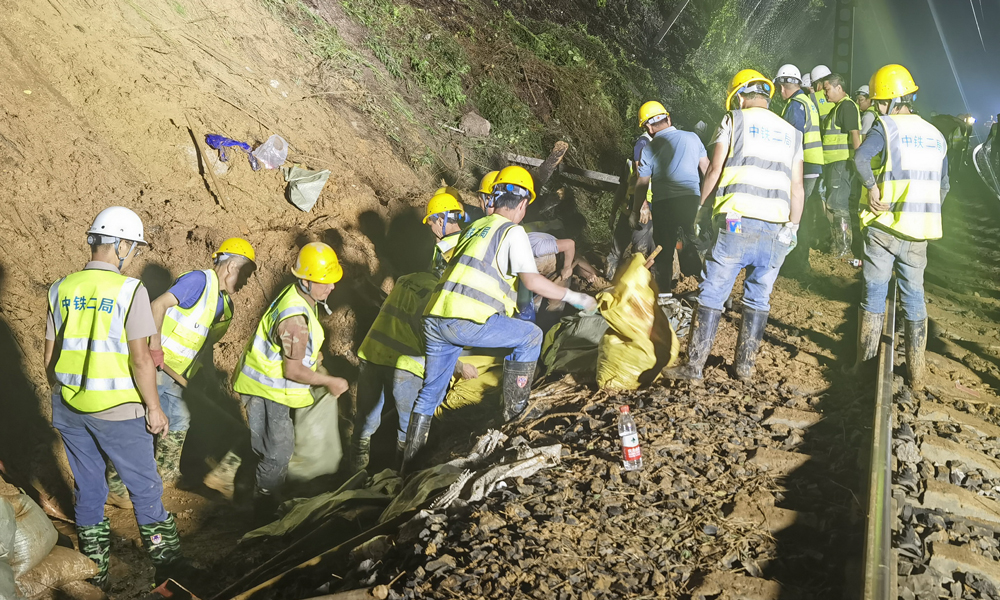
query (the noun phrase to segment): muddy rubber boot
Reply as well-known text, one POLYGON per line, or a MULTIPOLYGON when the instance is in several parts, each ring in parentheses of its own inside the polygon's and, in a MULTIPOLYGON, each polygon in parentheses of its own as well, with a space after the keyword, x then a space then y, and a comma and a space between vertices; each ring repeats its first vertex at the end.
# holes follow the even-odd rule
POLYGON ((403 453, 403 458, 401 472, 406 473, 410 472, 413 460, 428 441, 431 423, 433 416, 412 412, 410 418, 406 438, 406 444, 403 453))
POLYGON ((180 459, 187 431, 170 431, 158 437, 155 448, 155 454, 158 471, 165 487, 175 487, 181 478, 180 465, 180 459))
POLYGON ((186 569, 186 565, 181 553, 179 537, 173 515, 169 515, 165 521, 138 526, 143 547, 147 552, 155 568, 155 583, 158 584, 186 569))
POLYGON ((876 356, 883 329, 884 319, 884 314, 871 313, 859 308, 858 336, 857 345, 857 356, 856 363, 847 371, 852 374, 858 374, 864 364, 876 356))
POLYGON ((95 525, 85 526, 77 526, 77 531, 79 543, 79 551, 94 562, 98 568, 98 574, 87 581, 105 592, 109 591, 109 568, 111 545, 111 531, 109 519, 105 518, 102 522, 95 525))
POLYGON ((351 473, 357 473, 363 470, 368 466, 370 460, 371 438, 360 438, 356 440, 352 440, 351 449, 351 454, 349 468, 351 473))
POLYGON ((403 458, 406 446, 406 442, 397 440, 396 445, 396 450, 394 459, 394 463, 397 471, 401 471, 403 464, 403 458))
POLYGON ((504 364, 502 390, 503 404, 504 408, 503 413, 504 421, 509 422, 522 414, 527 406, 531 390, 531 386, 536 367, 536 362, 520 362, 509 360, 505 360, 504 364))
POLYGON ((108 461, 106 475, 109 491, 106 504, 110 504, 116 507, 130 510, 133 506, 127 489, 114 466, 108 461))
POLYGON ((927 319, 917 321, 905 320, 905 343, 906 363, 910 386, 913 391, 922 391, 924 387, 924 379, 926 360, 925 354, 927 339, 927 319))
POLYGON ((220 493, 228 499, 233 499, 235 491, 235 482, 236 474, 243 461, 236 452, 229 450, 219 463, 204 477, 203 482, 205 486, 220 493))
POLYGON ((744 382, 751 379, 757 354, 764 332, 768 316, 768 311, 761 311, 745 307, 743 311, 743 317, 737 340, 734 364, 736 377, 744 382))
POLYGON ((704 307, 699 305, 691 332, 688 349, 688 360, 686 364, 676 367, 667 368, 662 371, 663 378, 671 379, 691 379, 698 380, 702 379, 704 366, 710 353, 716 334, 722 311, 704 307))

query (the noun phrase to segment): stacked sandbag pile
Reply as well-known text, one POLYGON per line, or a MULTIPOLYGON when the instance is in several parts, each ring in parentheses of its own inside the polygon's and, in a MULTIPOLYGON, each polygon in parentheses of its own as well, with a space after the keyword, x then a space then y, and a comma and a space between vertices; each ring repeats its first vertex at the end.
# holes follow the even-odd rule
POLYGON ((0 600, 38 600, 52 598, 59 592, 59 596, 82 600, 95 600, 106 597, 101 590, 83 581, 97 574, 97 567, 90 559, 70 548, 56 545, 59 535, 46 514, 29 496, 0 479, 0 600))

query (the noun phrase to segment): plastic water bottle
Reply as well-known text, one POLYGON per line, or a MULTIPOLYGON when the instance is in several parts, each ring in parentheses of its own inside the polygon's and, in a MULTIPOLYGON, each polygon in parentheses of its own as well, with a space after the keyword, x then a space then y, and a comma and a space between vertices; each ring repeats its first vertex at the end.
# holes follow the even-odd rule
POLYGON ((636 426, 627 405, 622 405, 620 409, 618 428, 622 446, 623 466, 626 471, 642 470, 642 459, 640 445, 636 426))

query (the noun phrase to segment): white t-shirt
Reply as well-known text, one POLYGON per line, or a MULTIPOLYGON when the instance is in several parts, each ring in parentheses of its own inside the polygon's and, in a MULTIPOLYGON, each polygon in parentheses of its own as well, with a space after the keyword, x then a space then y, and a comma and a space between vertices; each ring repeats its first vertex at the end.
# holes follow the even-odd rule
POLYGON ((508 230, 498 249, 497 262, 500 272, 506 277, 513 277, 521 273, 538 273, 530 241, 526 232, 523 227, 516 225, 508 230))
POLYGON ((860 133, 866 136, 871 129, 875 121, 876 115, 871 112, 867 110, 861 113, 861 129, 860 133))

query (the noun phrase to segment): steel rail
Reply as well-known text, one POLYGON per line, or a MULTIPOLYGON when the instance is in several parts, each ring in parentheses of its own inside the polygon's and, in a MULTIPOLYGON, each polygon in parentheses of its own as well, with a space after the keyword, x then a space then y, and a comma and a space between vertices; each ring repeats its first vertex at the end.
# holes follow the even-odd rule
POLYGON ((864 552, 864 600, 895 600, 893 584, 896 567, 895 558, 892 549, 892 446, 891 442, 892 420, 894 352, 897 283, 894 277, 889 286, 883 332, 880 341, 872 449, 870 460, 866 533, 864 552))

